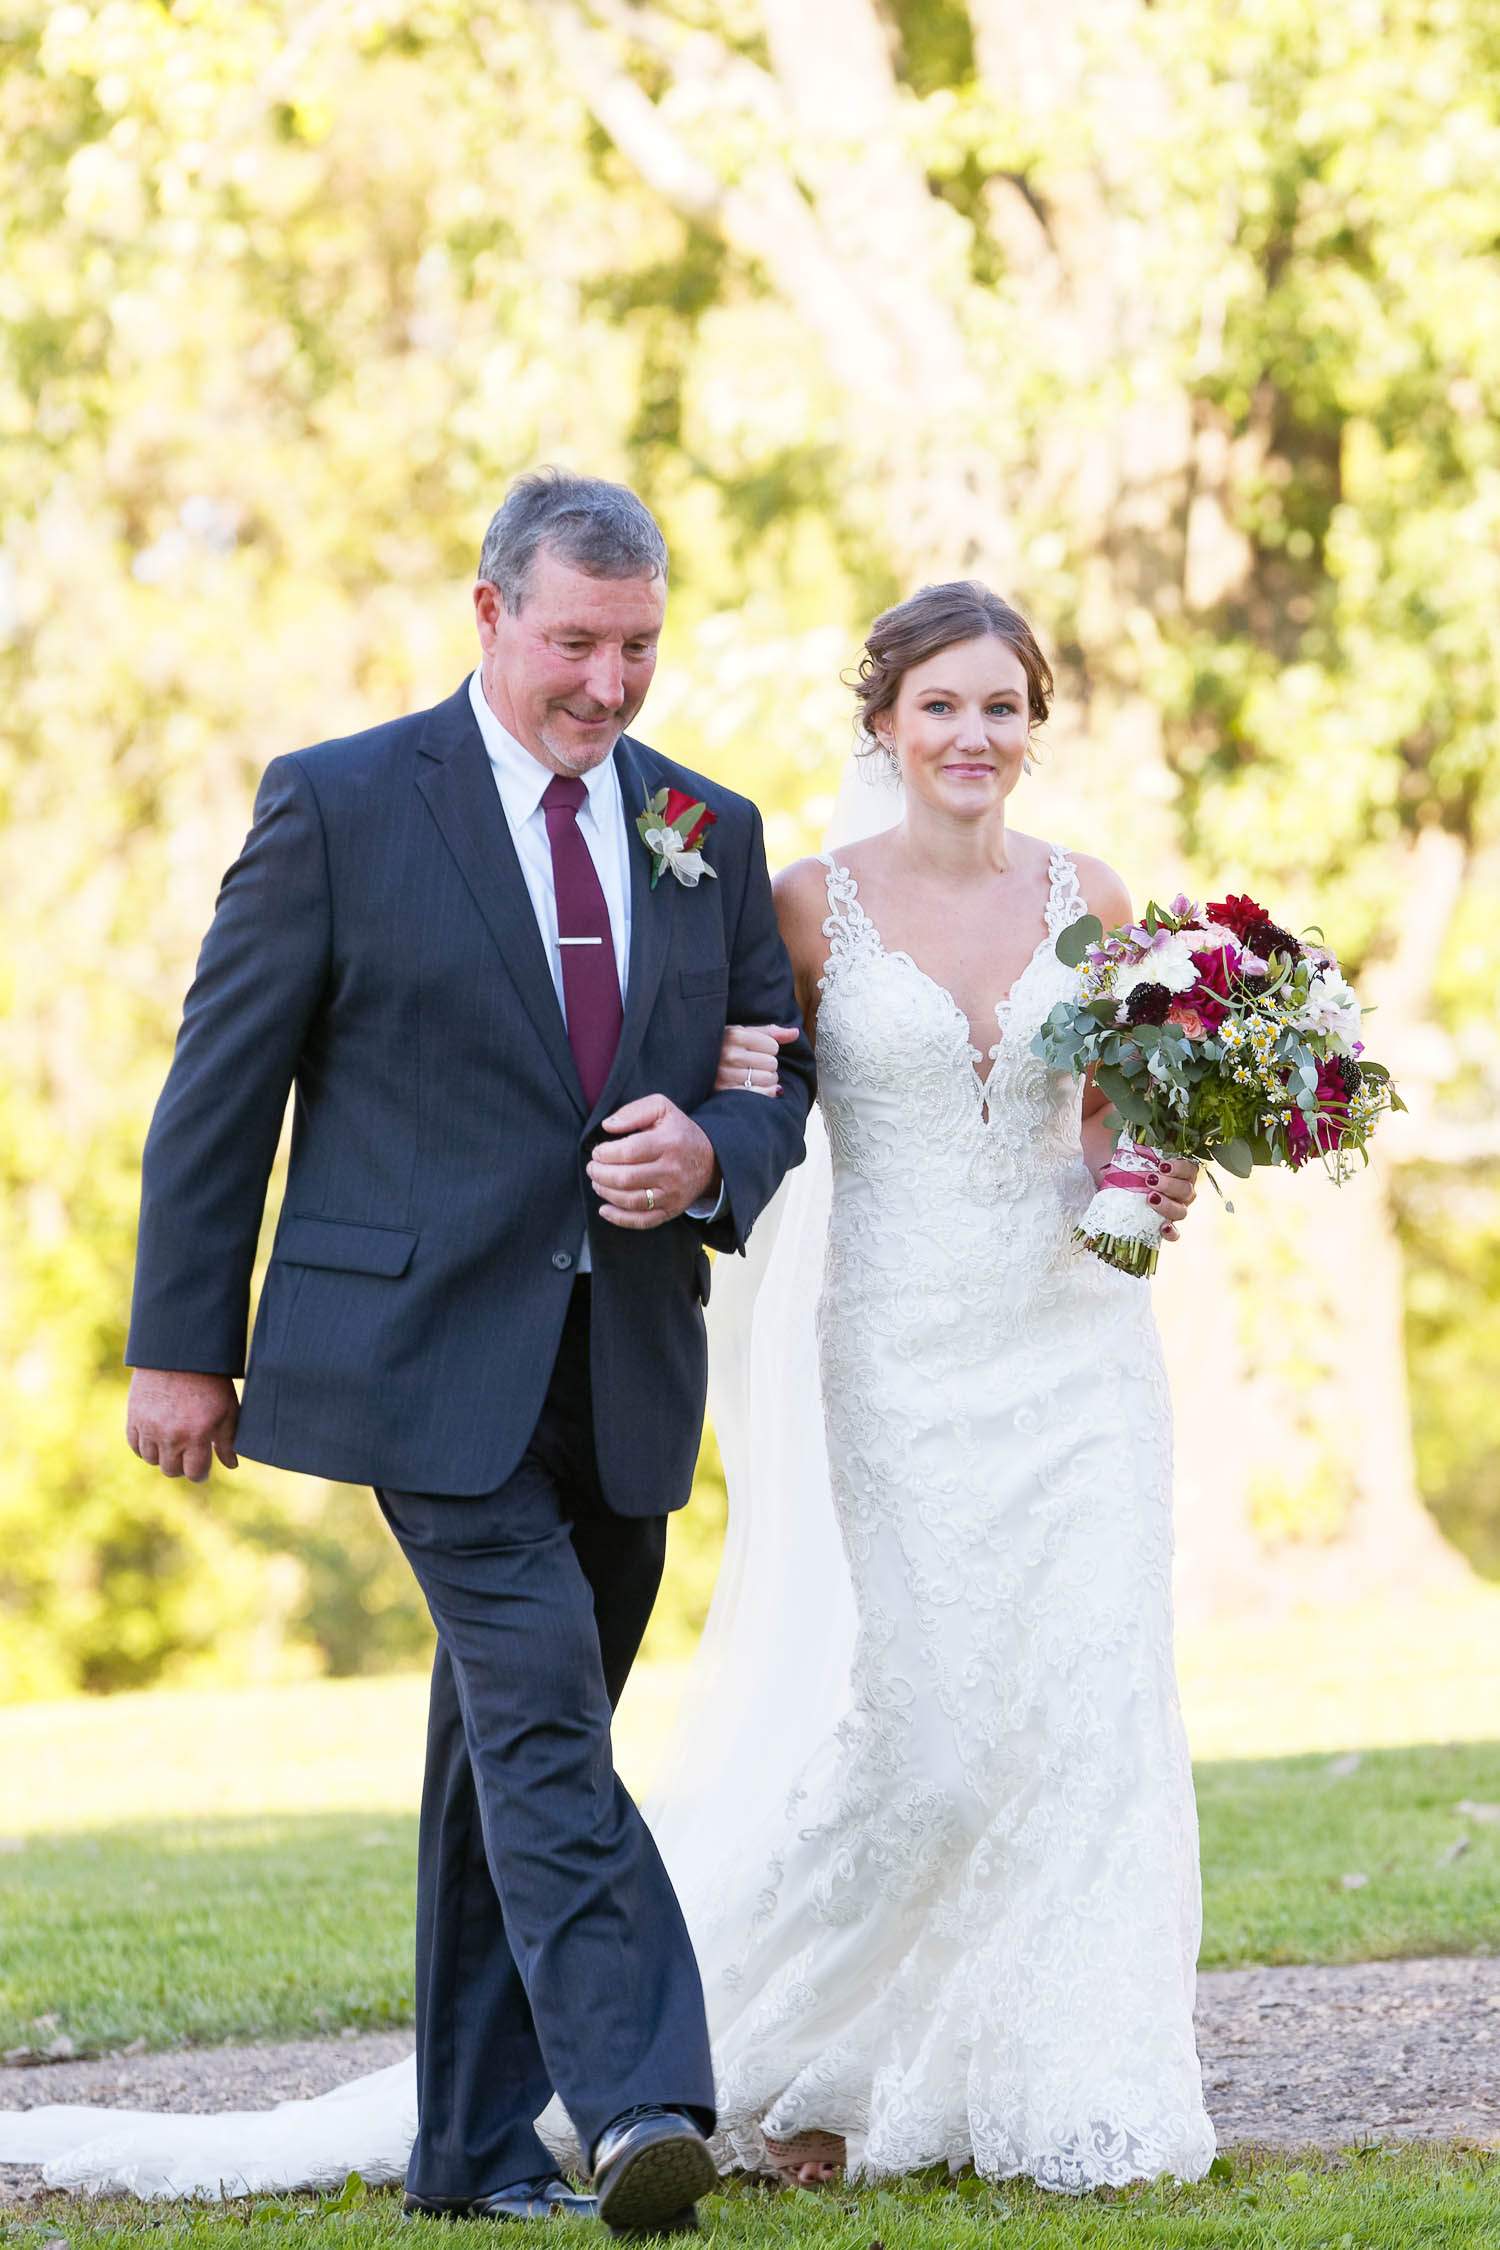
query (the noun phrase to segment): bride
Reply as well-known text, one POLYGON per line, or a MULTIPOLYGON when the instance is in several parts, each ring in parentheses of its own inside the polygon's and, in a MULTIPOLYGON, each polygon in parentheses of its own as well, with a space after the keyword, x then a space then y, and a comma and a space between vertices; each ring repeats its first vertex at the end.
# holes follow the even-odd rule
MULTIPOLYGON (((1123 887, 1107 867, 1011 829, 1006 813, 1052 691, 1047 664, 1025 619, 981 585, 929 586, 872 627, 857 684, 866 756, 900 777, 899 818, 884 832, 782 874, 777 905, 816 1053, 825 1133, 739 1268, 720 1262, 714 1300, 713 1407, 731 1492, 729 1542, 679 1741, 650 1816, 698 1948, 716 2060, 721 2163, 815 2179, 843 2160, 862 2178, 944 2163, 1075 2192, 1159 2175, 1201 2178, 1215 2151, 1191 2030, 1199 1911, 1196 1817, 1171 1655, 1170 1405, 1146 1288, 1077 1248, 1072 1229, 1112 1151, 1103 1098, 1035 1058, 1031 1039, 1071 982, 1052 941, 1086 911, 1110 925, 1130 918, 1123 887)), ((400 2177, 414 2126, 414 2074, 407 2063, 320 2098, 250 2117, 171 2118, 57 2109, 0 2120, 0 2158, 45 2158, 53 2183, 175 2195, 400 2177)), ((729 1027, 720 1084, 769 1080, 777 1027, 729 1027)), ((1170 1164, 1147 1189, 1175 1221, 1193 1200, 1192 1167, 1170 1164)), ((565 2144, 566 2121, 549 2113, 543 2134, 565 2144)))

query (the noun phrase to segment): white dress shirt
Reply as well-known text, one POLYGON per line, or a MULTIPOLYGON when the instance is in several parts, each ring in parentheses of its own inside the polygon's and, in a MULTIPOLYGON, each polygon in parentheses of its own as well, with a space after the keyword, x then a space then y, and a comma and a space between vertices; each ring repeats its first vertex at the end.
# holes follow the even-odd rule
MULTIPOLYGON (((546 952, 560 1008, 566 1014, 552 856, 541 799, 554 775, 503 726, 488 704, 477 668, 469 679, 470 696, 546 952)), ((627 989, 631 924, 629 833, 614 754, 580 777, 588 794, 577 815, 578 826, 596 870, 608 912, 622 1003, 627 989)))
MULTIPOLYGON (((554 775, 502 725, 487 702, 477 667, 470 677, 469 694, 543 942, 558 1001, 566 1024, 566 1008, 552 856, 541 799, 554 775)), ((613 753, 581 778, 587 794, 577 816, 578 826, 598 875, 609 918, 622 1003, 627 993, 631 929, 630 830, 613 753)), ((723 1193, 691 1206, 687 1215, 704 1220, 718 1214, 723 1193)), ((592 1267, 586 1230, 575 1270, 586 1274, 592 1267)))

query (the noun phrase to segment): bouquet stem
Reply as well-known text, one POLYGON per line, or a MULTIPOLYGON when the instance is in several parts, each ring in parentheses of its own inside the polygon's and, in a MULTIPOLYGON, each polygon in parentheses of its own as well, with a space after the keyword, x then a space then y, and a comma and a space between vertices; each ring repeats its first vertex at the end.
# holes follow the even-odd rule
POLYGON ((1160 1238, 1165 1224, 1159 1201, 1147 1200, 1151 1177, 1165 1167, 1164 1153, 1148 1144, 1122 1139, 1101 1176, 1099 1188, 1075 1230, 1075 1239, 1105 1263, 1138 1279, 1150 1278, 1158 1267, 1160 1238))
POLYGON ((1159 1243, 1103 1233, 1095 1236, 1078 1227, 1074 1233, 1074 1239, 1106 1263, 1137 1278, 1150 1278, 1156 1272, 1160 1256, 1159 1243))

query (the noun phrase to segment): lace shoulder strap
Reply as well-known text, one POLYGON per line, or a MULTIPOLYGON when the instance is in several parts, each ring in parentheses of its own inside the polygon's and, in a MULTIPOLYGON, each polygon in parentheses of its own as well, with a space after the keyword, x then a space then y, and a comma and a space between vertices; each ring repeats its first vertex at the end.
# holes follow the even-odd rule
POLYGON ((1050 846, 1049 889, 1046 917, 1048 933, 1054 936, 1082 917, 1086 910, 1086 903, 1082 895, 1076 864, 1066 851, 1054 844, 1050 846))
POLYGON ((836 946, 848 943, 867 919, 858 900, 857 884, 852 874, 837 862, 829 850, 818 855, 826 871, 826 886, 829 914, 823 925, 823 932, 836 946))
POLYGON ((858 898, 857 884, 851 873, 837 862, 829 850, 818 855, 825 868, 828 914, 822 925, 822 934, 830 942, 824 976, 837 960, 848 955, 857 945, 870 925, 858 898))

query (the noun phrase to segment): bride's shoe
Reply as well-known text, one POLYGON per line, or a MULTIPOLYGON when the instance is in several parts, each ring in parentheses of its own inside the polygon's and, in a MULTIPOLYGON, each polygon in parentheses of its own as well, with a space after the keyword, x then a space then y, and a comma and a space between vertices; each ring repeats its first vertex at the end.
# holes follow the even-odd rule
POLYGON ((765 2136, 764 2144, 774 2172, 787 2185, 809 2187, 830 2184, 842 2176, 846 2160, 846 2145, 842 2136, 818 2130, 808 2130, 782 2141, 765 2136))

